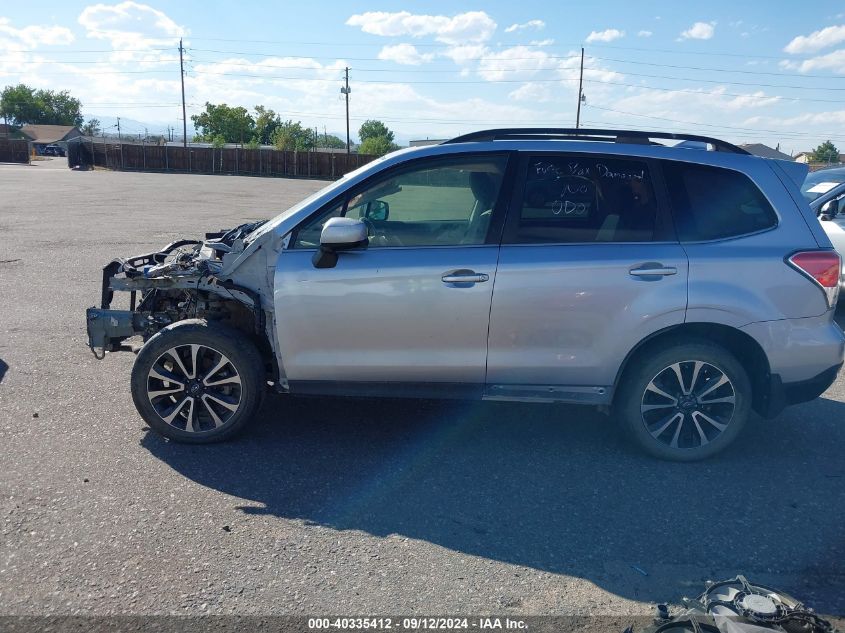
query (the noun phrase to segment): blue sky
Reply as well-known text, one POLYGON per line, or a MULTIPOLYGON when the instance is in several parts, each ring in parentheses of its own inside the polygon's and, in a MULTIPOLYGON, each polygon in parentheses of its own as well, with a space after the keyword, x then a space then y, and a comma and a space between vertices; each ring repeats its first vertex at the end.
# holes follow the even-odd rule
POLYGON ((516 2, 245 2, 151 1, 98 3, 40 0, 36 3, 5 3, 0 8, 0 85, 23 82, 40 87, 69 90, 83 101, 83 113, 109 122, 120 115, 128 132, 140 132, 138 121, 157 133, 169 125, 181 128, 181 116, 177 42, 183 36, 187 52, 186 97, 189 117, 208 101, 252 108, 259 103, 308 126, 341 133, 344 129, 344 105, 339 91, 344 67, 350 66, 352 130, 366 118, 382 118, 402 139, 446 137, 485 127, 510 125, 573 126, 575 117, 580 47, 586 48, 582 125, 679 131, 717 136, 737 142, 765 142, 788 152, 807 150, 828 138, 845 148, 845 3, 819 0, 801 5, 787 1, 723 2, 516 2))

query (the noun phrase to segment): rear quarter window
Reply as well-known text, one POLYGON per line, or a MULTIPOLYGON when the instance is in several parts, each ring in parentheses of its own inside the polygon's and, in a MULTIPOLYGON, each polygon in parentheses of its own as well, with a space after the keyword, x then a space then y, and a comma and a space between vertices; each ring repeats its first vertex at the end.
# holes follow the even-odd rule
POLYGON ((777 225, 777 215, 768 201, 752 180, 742 173, 729 169, 663 160, 662 167, 680 241, 702 241, 722 239, 745 235, 769 229, 777 225))

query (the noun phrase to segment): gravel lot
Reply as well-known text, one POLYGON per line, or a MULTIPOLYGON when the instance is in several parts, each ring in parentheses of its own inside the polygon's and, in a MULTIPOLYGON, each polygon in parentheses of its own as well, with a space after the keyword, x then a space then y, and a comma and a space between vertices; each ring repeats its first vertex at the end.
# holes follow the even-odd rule
POLYGON ((232 613, 243 614, 651 614, 653 604, 699 593, 705 580, 744 574, 755 581, 788 590, 821 612, 845 614, 845 381, 843 377, 818 401, 789 409, 774 421, 754 423, 730 450, 705 464, 659 463, 626 446, 602 415, 579 407, 268 397, 258 420, 242 438, 219 446, 193 447, 170 444, 150 433, 132 406, 128 383, 133 356, 125 352, 97 362, 85 346, 84 309, 98 301, 102 266, 113 257, 148 251, 181 236, 193 236, 277 212, 321 186, 321 182, 257 178, 69 171, 57 159, 28 166, 0 165, 0 441, 3 447, 0 483, 0 614, 232 613))

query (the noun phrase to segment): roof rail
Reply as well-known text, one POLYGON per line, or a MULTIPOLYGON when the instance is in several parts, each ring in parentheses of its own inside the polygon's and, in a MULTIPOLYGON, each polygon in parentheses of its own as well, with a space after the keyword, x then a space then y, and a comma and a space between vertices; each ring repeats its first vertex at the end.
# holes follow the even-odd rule
POLYGON ((715 150, 739 154, 750 154, 746 150, 725 141, 710 137, 678 133, 641 131, 637 130, 621 130, 590 128, 499 128, 479 131, 459 136, 444 142, 446 144, 500 140, 561 139, 659 145, 650 139, 664 139, 699 142, 712 145, 715 150))

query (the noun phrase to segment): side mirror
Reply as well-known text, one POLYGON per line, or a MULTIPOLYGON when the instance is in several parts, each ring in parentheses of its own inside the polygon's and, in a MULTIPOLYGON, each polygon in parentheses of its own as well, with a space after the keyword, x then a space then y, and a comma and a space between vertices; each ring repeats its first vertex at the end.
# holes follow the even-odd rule
POLYGON ((372 221, 386 221, 389 216, 389 203, 382 200, 375 200, 368 203, 365 212, 364 217, 372 221))
POLYGON ((819 211, 819 219, 822 221, 830 221, 837 214, 838 208, 838 201, 834 200, 830 200, 821 207, 819 211))
POLYGON ((367 248, 368 242, 368 236, 366 224, 360 219, 344 217, 336 217, 330 219, 325 223, 321 232, 319 249, 312 258, 312 264, 317 268, 330 268, 336 266, 339 251, 367 248))

